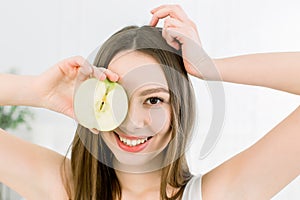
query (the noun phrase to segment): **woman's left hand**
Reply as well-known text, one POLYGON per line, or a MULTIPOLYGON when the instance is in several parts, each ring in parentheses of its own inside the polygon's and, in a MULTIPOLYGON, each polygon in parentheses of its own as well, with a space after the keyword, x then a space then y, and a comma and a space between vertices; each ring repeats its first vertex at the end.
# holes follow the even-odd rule
POLYGON ((152 10, 151 12, 153 16, 150 23, 151 26, 157 26, 158 21, 165 18, 162 33, 162 35, 170 46, 178 50, 181 49, 185 67, 186 71, 190 74, 199 78, 203 78, 202 74, 205 75, 206 71, 211 71, 201 64, 201 63, 210 59, 204 51, 203 51, 197 28, 194 22, 190 20, 186 14, 183 10, 179 5, 162 5, 152 10))

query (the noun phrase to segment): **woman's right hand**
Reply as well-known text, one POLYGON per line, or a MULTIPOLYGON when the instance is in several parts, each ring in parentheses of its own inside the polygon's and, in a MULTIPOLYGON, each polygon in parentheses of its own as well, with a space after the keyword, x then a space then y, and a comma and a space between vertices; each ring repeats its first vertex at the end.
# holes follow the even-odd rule
POLYGON ((37 77, 35 84, 36 93, 39 98, 36 98, 39 106, 56 112, 61 113, 75 119, 73 108, 73 100, 75 88, 81 83, 87 79, 92 76, 100 80, 108 79, 115 82, 119 79, 118 75, 110 70, 102 67, 98 68, 92 65, 82 57, 76 56, 61 61, 56 64, 41 75, 37 77))

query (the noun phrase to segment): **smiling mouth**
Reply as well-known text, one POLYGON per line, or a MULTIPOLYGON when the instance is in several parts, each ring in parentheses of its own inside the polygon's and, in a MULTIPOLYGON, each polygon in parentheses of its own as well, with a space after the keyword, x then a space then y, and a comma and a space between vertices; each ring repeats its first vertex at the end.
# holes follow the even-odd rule
POLYGON ((119 139, 123 144, 129 147, 133 147, 141 145, 145 143, 150 140, 153 136, 141 138, 131 139, 124 137, 121 136, 115 132, 114 133, 119 139))

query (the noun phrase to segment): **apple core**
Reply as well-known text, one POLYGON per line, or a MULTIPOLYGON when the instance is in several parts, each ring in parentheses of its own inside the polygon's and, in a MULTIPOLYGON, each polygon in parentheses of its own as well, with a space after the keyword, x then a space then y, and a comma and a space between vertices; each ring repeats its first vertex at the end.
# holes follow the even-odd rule
POLYGON ((119 84, 115 82, 112 82, 107 79, 100 81, 94 78, 85 81, 80 85, 75 93, 74 100, 74 110, 75 116, 79 124, 80 124, 87 128, 92 129, 94 128, 101 131, 109 131, 113 130, 119 126, 124 120, 127 114, 128 110, 128 100, 127 95, 123 87, 119 84))

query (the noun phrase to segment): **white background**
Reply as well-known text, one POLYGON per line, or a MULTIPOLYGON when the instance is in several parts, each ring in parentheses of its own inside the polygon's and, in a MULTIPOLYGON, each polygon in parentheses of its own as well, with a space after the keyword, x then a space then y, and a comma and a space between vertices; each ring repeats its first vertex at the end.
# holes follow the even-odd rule
MULTIPOLYGON (((75 55, 80 55, 87 57, 91 52, 114 32, 127 25, 143 25, 148 24, 151 17, 150 10, 159 5, 166 3, 179 3, 198 26, 199 31, 203 45, 210 56, 215 58, 250 53, 281 51, 300 51, 300 2, 296 0, 253 0, 249 1, 233 0, 194 0, 178 1, 134 0, 120 1, 60 0, 42 1, 36 0, 18 1, 14 0, 2 2, 0 8, 0 56, 0 72, 5 72, 11 68, 16 68, 20 74, 39 74, 61 59, 75 55)), ((202 160, 198 159, 199 155, 199 147, 203 142, 210 120, 211 107, 208 90, 203 81, 192 79, 199 102, 199 135, 188 153, 192 171, 196 173, 205 173, 254 143, 296 108, 299 104, 299 97, 270 89, 225 83, 226 107, 226 119, 223 126, 221 137, 216 147, 209 156, 202 160)), ((18 136, 56 151, 64 155, 72 140, 76 126, 74 121, 56 113, 40 109, 32 109, 35 113, 35 119, 32 123, 33 130, 29 131, 21 129, 15 132, 18 136)), ((289 185, 273 199, 300 199, 300 179, 298 178, 289 185)))

